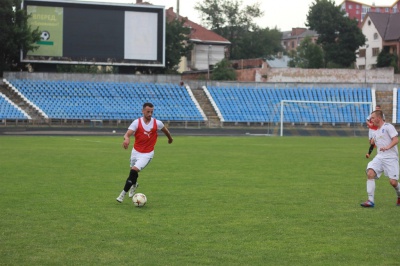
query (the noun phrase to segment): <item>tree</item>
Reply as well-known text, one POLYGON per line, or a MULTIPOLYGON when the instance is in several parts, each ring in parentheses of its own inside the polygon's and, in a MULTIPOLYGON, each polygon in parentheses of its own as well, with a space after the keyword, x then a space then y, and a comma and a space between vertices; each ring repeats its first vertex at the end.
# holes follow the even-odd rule
POLYGON ((34 43, 40 40, 40 33, 38 28, 32 30, 30 26, 28 25, 27 20, 29 16, 26 13, 26 11, 21 9, 21 0, 1 0, 0 5, 0 75, 1 77, 4 71, 22 69, 22 66, 20 62, 20 51, 23 47, 25 52, 31 51, 37 49, 34 43))
POLYGON ((290 50, 288 53, 288 55, 290 59, 290 61, 288 63, 288 67, 295 68, 295 67, 299 67, 299 61, 301 60, 297 53, 297 50, 290 50))
POLYGON ((167 22, 166 27, 166 70, 169 71, 176 72, 181 59, 183 56, 187 56, 189 52, 193 49, 193 45, 188 43, 189 40, 190 28, 184 26, 184 20, 178 20, 176 19, 170 22, 167 22))
POLYGON ((242 1, 238 0, 206 0, 196 3, 195 7, 200 13, 202 22, 211 30, 227 39, 231 42, 230 53, 231 59, 240 59, 240 48, 238 47, 243 36, 252 31, 258 29, 258 26, 254 23, 254 19, 262 16, 263 14, 260 8, 260 4, 258 3, 252 5, 248 5, 241 9, 242 1))
POLYGON ((238 40, 237 52, 236 57, 239 58, 267 58, 280 52, 284 50, 281 44, 281 38, 282 34, 277 28, 271 29, 268 28, 264 29, 256 29, 253 31, 249 31, 243 34, 242 38, 238 40))
POLYGON ((390 47, 384 47, 380 53, 379 54, 377 60, 377 66, 378 68, 387 67, 393 67, 396 74, 397 73, 399 72, 398 65, 398 57, 396 54, 392 53, 390 53, 389 48, 390 47))
POLYGON ((228 60, 224 59, 223 59, 215 65, 211 78, 213 80, 236 80, 236 73, 234 69, 231 66, 228 60))
POLYGON ((289 63, 289 67, 310 68, 320 68, 324 67, 324 57, 322 48, 318 45, 313 43, 311 37, 308 36, 302 40, 299 46, 296 51, 291 52, 290 57, 293 59, 289 63))
POLYGON ((309 26, 311 30, 317 31, 319 35, 318 42, 324 50, 325 60, 325 66, 350 67, 356 59, 356 55, 355 51, 361 46, 365 44, 366 39, 362 32, 357 25, 357 21, 349 18, 345 15, 345 12, 340 9, 340 6, 336 6, 333 0, 315 0, 311 7, 307 16, 307 26, 309 26))

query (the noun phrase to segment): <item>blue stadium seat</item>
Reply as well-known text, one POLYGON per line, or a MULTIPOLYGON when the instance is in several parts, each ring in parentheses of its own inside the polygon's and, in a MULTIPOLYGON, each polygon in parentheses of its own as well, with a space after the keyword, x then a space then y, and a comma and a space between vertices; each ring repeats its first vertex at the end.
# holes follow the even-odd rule
POLYGON ((15 105, 4 95, 0 93, 0 119, 7 119, 26 120, 30 118, 27 116, 15 105))
POLYGON ((180 121, 204 121, 204 118, 196 106, 193 100, 185 87, 173 84, 112 82, 95 82, 30 80, 15 80, 9 81, 27 98, 49 115, 49 118, 62 119, 106 119, 112 116, 112 119, 129 120, 141 116, 140 107, 144 102, 150 101, 155 104, 155 109, 154 116, 161 120, 169 118, 168 114, 172 113, 175 109, 180 109, 181 113, 176 119, 180 121))
MULTIPOLYGON (((371 95, 371 90, 368 88, 362 88, 359 94, 357 89, 349 88, 292 88, 246 87, 227 87, 209 86, 208 89, 213 99, 217 105, 225 121, 230 122, 280 122, 280 105, 282 100, 336 101, 339 102, 360 101, 365 101, 362 95, 371 95)), ((353 104, 350 109, 342 108, 341 113, 330 111, 338 107, 333 105, 325 105, 325 109, 321 110, 321 104, 291 104, 289 108, 285 108, 284 116, 286 122, 303 123, 307 122, 309 123, 356 122, 363 121, 368 114, 365 108, 359 109, 357 112, 353 104), (350 112, 351 115, 344 114, 350 112)))

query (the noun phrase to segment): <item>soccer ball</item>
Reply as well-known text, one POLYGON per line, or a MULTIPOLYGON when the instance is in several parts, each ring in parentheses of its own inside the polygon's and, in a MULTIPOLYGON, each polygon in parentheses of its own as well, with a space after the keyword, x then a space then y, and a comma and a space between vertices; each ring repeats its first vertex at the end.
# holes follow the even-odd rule
POLYGON ((50 33, 48 31, 44 31, 42 32, 40 38, 41 36, 41 40, 46 41, 50 39, 50 33))
POLYGON ((144 194, 140 193, 136 193, 132 198, 133 204, 137 207, 142 207, 146 204, 147 200, 146 196, 144 194))

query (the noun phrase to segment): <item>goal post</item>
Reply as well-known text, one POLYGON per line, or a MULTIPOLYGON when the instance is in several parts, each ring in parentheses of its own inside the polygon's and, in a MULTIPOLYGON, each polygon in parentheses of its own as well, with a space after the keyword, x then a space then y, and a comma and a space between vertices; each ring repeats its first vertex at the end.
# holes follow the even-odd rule
POLYGON ((372 111, 373 109, 373 102, 350 102, 328 101, 317 101, 295 100, 281 100, 280 105, 280 136, 283 136, 283 131, 284 123, 316 123, 325 124, 332 123, 330 124, 341 123, 363 123, 372 111))

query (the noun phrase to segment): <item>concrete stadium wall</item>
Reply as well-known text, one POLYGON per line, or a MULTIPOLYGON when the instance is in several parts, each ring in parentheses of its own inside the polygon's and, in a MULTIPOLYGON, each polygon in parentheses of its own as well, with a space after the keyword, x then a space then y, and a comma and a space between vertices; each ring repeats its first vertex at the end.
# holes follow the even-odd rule
POLYGON ((5 72, 2 76, 6 79, 21 79, 44 80, 57 80, 80 81, 84 81, 117 82, 140 82, 163 83, 174 83, 179 84, 181 80, 180 75, 132 75, 110 74, 87 74, 65 73, 44 73, 12 72, 5 72))
POLYGON ((274 82, 305 82, 307 83, 314 82, 349 83, 397 83, 398 81, 395 77, 393 68, 382 68, 370 70, 346 69, 311 69, 289 68, 280 69, 278 68, 270 68, 268 69, 261 69, 259 76, 265 76, 259 81, 274 82))
MULTIPOLYGON (((387 83, 371 84, 358 83, 342 82, 343 83, 335 82, 274 82, 231 82, 223 81, 225 82, 217 81, 210 81, 208 82, 203 82, 203 85, 223 86, 232 87, 258 87, 263 88, 267 87, 272 88, 295 88, 299 87, 304 88, 356 88, 369 87, 374 88, 379 91, 391 91, 395 88, 400 88, 400 84, 387 83)), ((189 86, 192 83, 188 82, 189 86)))
POLYGON ((400 74, 395 74, 394 77, 394 83, 400 84, 400 74))
MULTIPOLYGON (((269 82, 239 81, 218 81, 196 80, 184 80, 185 84, 189 85, 193 89, 202 88, 200 87, 209 85, 218 86, 243 87, 270 87, 277 88, 300 87, 345 87, 347 88, 372 87, 379 91, 388 91, 394 88, 400 88, 400 75, 390 74, 382 70, 383 71, 376 71, 374 75, 381 82, 367 82, 367 84, 353 80, 346 82, 346 79, 341 79, 339 74, 336 78, 332 77, 333 80, 338 79, 337 81, 326 81, 327 77, 321 78, 313 81, 312 76, 308 77, 298 78, 302 81, 293 81, 296 78, 292 77, 286 78, 291 81, 286 81, 274 82, 270 81, 270 77, 268 77, 269 82), (392 76, 392 82, 382 82, 392 76), (392 83, 394 78, 398 78, 397 83, 392 83)), ((6 79, 59 80, 82 81, 120 82, 140 82, 163 83, 174 83, 179 84, 181 81, 181 75, 132 75, 110 74, 85 74, 63 73, 39 73, 17 72, 5 72, 3 76, 6 79)), ((345 77, 350 77, 353 70, 333 70, 337 73, 349 72, 345 77)), ((314 75, 320 76, 321 72, 314 72, 314 75)), ((293 76, 295 72, 288 71, 285 73, 292 73, 293 76)), ((275 71, 276 74, 284 72, 275 71)))
MULTIPOLYGON (((394 68, 384 68, 368 70, 348 69, 311 69, 289 68, 270 68, 265 64, 260 68, 235 69, 237 80, 239 82, 282 83, 337 83, 378 84, 382 83, 385 84, 400 84, 400 74, 394 74, 394 68)), ((202 73, 195 74, 183 74, 182 78, 186 83, 194 80, 202 80, 206 83, 206 76, 202 73)))

